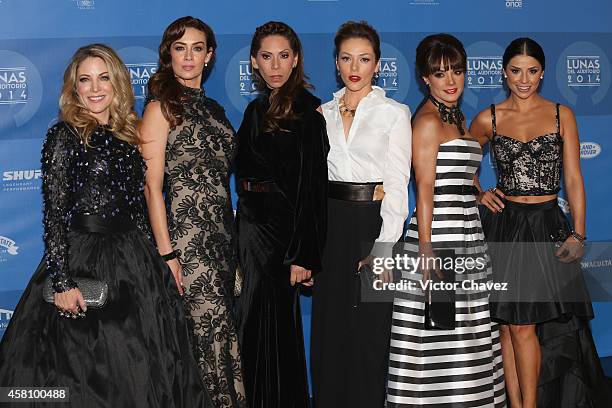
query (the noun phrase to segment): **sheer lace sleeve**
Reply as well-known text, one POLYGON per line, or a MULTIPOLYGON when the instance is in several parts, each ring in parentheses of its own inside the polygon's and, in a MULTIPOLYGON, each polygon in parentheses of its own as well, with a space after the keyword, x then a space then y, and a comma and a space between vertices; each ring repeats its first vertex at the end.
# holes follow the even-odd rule
POLYGON ((67 258, 68 254, 67 235, 71 214, 69 206, 72 180, 71 169, 74 163, 75 148, 78 142, 76 136, 72 134, 65 124, 58 124, 50 129, 47 134, 42 153, 42 184, 44 215, 43 220, 44 228, 45 253, 48 272, 53 279, 53 287, 56 292, 64 292, 77 286, 67 275, 67 258))

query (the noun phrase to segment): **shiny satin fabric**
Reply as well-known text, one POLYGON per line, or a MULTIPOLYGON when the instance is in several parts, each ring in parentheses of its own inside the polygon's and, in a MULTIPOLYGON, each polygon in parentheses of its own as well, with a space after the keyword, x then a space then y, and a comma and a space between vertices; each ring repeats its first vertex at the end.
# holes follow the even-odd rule
MULTIPOLYGON (((197 366, 192 354, 192 347, 180 297, 172 275, 154 247, 138 228, 128 232, 106 234, 82 232, 88 226, 81 223, 78 231, 69 232, 69 270, 71 276, 92 278, 107 281, 109 288, 109 298, 104 308, 87 310, 85 318, 74 320, 60 317, 54 305, 42 301, 42 289, 46 276, 44 259, 28 285, 16 309, 0 345, 0 385, 5 386, 26 386, 69 387, 70 404, 57 403, 58 407, 90 408, 105 407, 158 408, 173 408, 212 407, 200 379, 197 366)), ((24 408, 35 404, 19 403, 15 407, 24 408)), ((94 226, 105 228, 96 220, 92 220, 94 226)))
POLYGON ((514 285, 518 291, 496 297, 492 295, 491 316, 502 323, 525 324, 535 323, 542 354, 542 359, 538 390, 538 408, 599 408, 610 407, 612 403, 612 387, 603 372, 589 326, 589 320, 595 316, 578 261, 568 264, 561 263, 554 255, 554 245, 549 245, 560 230, 569 231, 571 226, 555 200, 537 204, 523 204, 506 201, 502 213, 494 214, 484 207, 480 207, 484 233, 489 244, 495 282, 509 282, 509 287, 514 285), (542 246, 540 251, 525 245, 509 245, 513 243, 529 243, 542 246), (519 302, 509 296, 519 296, 519 302), (533 295, 533 301, 528 300, 533 295))
POLYGON ((537 204, 528 204, 516 203, 506 200, 503 212, 496 215, 485 209, 482 215, 482 221, 492 260, 494 282, 508 283, 506 291, 493 291, 491 295, 491 315, 499 321, 514 324, 523 324, 544 322, 572 315, 588 318, 593 318, 593 312, 585 282, 578 261, 568 264, 560 262, 554 254, 555 250, 553 239, 563 231, 572 231, 569 223, 562 213, 555 200, 537 204))

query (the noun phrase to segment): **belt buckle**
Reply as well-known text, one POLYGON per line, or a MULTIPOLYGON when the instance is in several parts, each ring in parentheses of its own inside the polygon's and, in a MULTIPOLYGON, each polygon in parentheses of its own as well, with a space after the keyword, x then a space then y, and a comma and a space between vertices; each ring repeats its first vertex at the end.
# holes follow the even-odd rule
POLYGON ((258 193, 267 192, 266 186, 262 183, 255 183, 253 184, 252 185, 252 191, 258 193))
POLYGON ((380 184, 375 186, 372 199, 374 201, 380 201, 384 199, 385 193, 384 188, 382 184, 380 184))

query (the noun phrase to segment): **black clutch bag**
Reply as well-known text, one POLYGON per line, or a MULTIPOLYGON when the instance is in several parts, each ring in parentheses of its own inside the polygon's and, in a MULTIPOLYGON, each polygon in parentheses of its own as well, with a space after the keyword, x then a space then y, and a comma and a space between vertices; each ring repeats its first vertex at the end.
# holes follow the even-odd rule
MULTIPOLYGON (((81 293, 88 308, 102 308, 106 303, 108 295, 108 284, 103 281, 87 278, 81 278, 77 277, 73 279, 81 293)), ((55 293, 52 286, 52 281, 51 277, 47 277, 43 289, 43 299, 48 303, 54 304, 54 295, 55 293)))
MULTIPOLYGON (((455 289, 455 273, 454 268, 443 268, 436 271, 430 271, 429 281, 425 292, 424 325, 424 329, 429 330, 452 330, 456 328, 456 309, 455 300, 456 296, 455 289)), ((435 252, 437 257, 445 260, 449 257, 453 259, 452 265, 454 265, 455 255, 454 251, 439 250, 435 252)), ((442 262, 443 265, 447 262, 442 262)))

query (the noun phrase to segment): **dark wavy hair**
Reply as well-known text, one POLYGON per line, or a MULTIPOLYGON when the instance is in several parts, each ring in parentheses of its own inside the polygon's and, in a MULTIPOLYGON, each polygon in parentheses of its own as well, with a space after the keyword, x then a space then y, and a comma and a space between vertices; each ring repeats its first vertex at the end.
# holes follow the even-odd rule
POLYGON ((159 55, 158 70, 150 79, 148 84, 149 98, 157 100, 160 102, 163 115, 172 127, 179 126, 182 122, 183 109, 181 101, 181 89, 180 85, 176 79, 172 67, 171 47, 173 43, 181 38, 184 34, 187 28, 193 28, 204 33, 206 42, 207 51, 212 49, 213 56, 209 62, 209 68, 214 57, 214 53, 217 45, 214 33, 210 26, 199 19, 190 16, 186 16, 173 21, 166 29, 163 34, 162 40, 159 46, 159 55))
MULTIPOLYGON (((263 39, 272 35, 278 35, 287 39, 293 52, 298 58, 297 65, 292 71, 286 83, 281 87, 272 91, 269 96, 270 105, 264 117, 264 130, 269 132, 281 129, 279 121, 296 118, 295 114, 292 110, 293 99, 302 91, 307 88, 312 88, 304 71, 302 45, 295 31, 289 26, 282 22, 271 21, 257 27, 252 39, 250 51, 250 55, 255 59, 260 49, 263 39)), ((261 91, 267 90, 268 88, 263 78, 258 70, 253 68, 257 89, 261 91)))
POLYGON ((380 40, 379 34, 377 32, 370 24, 363 20, 361 21, 347 21, 340 26, 335 36, 334 41, 335 46, 334 53, 335 58, 337 59, 341 45, 345 41, 352 38, 361 38, 369 41, 374 51, 376 61, 380 60, 381 53, 380 40))
POLYGON ((428 76, 440 70, 442 60, 446 63, 445 70, 455 70, 459 69, 467 71, 467 55, 463 45, 457 38, 449 34, 443 33, 426 36, 418 45, 416 51, 416 65, 420 75, 424 77, 428 76))
POLYGON ((543 70, 545 70, 545 55, 541 46, 531 38, 524 37, 522 38, 518 38, 514 40, 507 46, 503 55, 502 64, 504 70, 512 58, 518 55, 526 55, 535 58, 540 64, 543 70))

